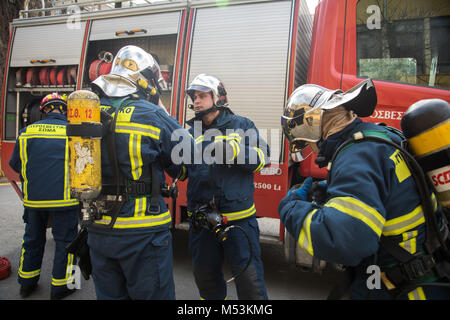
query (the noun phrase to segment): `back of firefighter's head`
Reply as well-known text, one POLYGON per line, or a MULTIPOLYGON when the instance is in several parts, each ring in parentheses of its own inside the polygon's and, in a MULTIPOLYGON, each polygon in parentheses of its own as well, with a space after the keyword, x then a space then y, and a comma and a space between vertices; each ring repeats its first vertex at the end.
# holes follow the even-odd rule
MULTIPOLYGON (((201 74, 196 76, 190 84, 186 92, 189 96, 195 105, 195 92, 202 92, 209 93, 212 98, 212 104, 210 109, 215 110, 219 107, 227 106, 228 102, 227 97, 227 93, 223 84, 217 77, 210 75, 205 74, 201 74)), ((195 108, 193 105, 191 108, 195 108)), ((198 113, 196 110, 196 116, 198 113)))
POLYGON ((41 112, 46 114, 54 111, 59 112, 63 114, 66 114, 67 110, 67 95, 63 94, 64 95, 60 95, 57 93, 53 93, 46 95, 42 100, 40 106, 40 110, 41 112))
POLYGON ((342 106, 343 113, 352 111, 357 115, 363 117, 370 116, 373 112, 377 101, 375 89, 371 79, 363 81, 346 92, 339 90, 332 90, 313 84, 306 84, 299 87, 291 94, 285 107, 281 119, 281 123, 283 131, 290 144, 290 150, 294 153, 299 152, 309 144, 319 142, 323 136, 323 119, 325 113, 331 113, 333 109, 342 106))
POLYGON ((148 53, 144 50, 136 46, 129 45, 124 47, 119 50, 114 59, 110 73, 99 77, 93 81, 94 86, 99 87, 108 97, 124 97, 131 94, 140 93, 144 94, 147 99, 158 105, 159 97, 161 93, 161 85, 165 87, 163 78, 161 74, 160 68, 157 62, 152 55, 148 53))

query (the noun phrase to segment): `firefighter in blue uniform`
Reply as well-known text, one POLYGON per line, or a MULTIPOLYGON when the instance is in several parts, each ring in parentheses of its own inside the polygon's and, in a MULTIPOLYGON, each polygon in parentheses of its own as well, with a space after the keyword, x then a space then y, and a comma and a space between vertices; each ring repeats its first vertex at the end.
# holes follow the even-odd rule
POLYGON ((78 201, 70 196, 68 161, 69 153, 66 131, 67 120, 66 115, 67 108, 66 97, 53 93, 44 97, 40 106, 40 111, 46 114, 45 119, 34 123, 20 130, 9 165, 19 174, 22 184, 22 190, 24 209, 23 219, 26 224, 18 273, 18 281, 21 286, 20 293, 22 297, 27 297, 37 288, 45 246, 47 222, 51 219, 53 237, 55 241, 55 251, 53 265, 51 288, 51 299, 60 299, 75 291, 70 286, 73 282, 73 267, 76 263, 74 255, 66 253, 65 247, 76 237, 78 229, 78 201))
MULTIPOLYGON (((400 144, 402 139, 398 134, 379 125, 363 122, 359 117, 371 116, 376 104, 376 92, 372 81, 368 79, 346 92, 339 90, 330 90, 316 85, 308 84, 301 86, 292 93, 285 108, 282 120, 283 130, 290 143, 292 153, 299 152, 308 145, 318 154, 316 161, 320 168, 328 165, 328 186, 325 202, 320 205, 307 200, 312 184, 311 178, 307 178, 300 188, 293 187, 279 205, 280 219, 305 252, 319 259, 351 267, 354 274, 348 282, 351 299, 403 299, 450 298, 448 287, 429 286, 435 281, 439 281, 438 276, 421 264, 417 264, 427 276, 415 280, 424 286, 403 286, 411 275, 404 274, 408 263, 400 265, 398 250, 415 256, 424 252, 425 230, 425 221, 420 199, 412 174, 398 149, 383 142, 368 140, 349 144, 335 155, 336 150, 348 139, 362 135, 379 137, 400 144), (367 269, 371 264, 381 267, 380 288, 370 286, 367 269)), ((433 194, 433 210, 440 210, 433 194)), ((336 293, 346 288, 344 282, 336 293)))
POLYGON ((189 244, 192 255, 194 276, 202 299, 225 299, 227 294, 226 284, 222 271, 224 256, 229 263, 232 272, 235 276, 241 272, 250 258, 251 260, 249 267, 235 279, 238 299, 268 299, 264 282, 263 267, 260 255, 259 232, 253 195, 254 191, 254 172, 258 172, 269 163, 269 149, 251 120, 234 114, 228 107, 227 96, 224 86, 215 76, 200 74, 190 83, 187 92, 193 102, 195 117, 187 122, 191 127, 189 131, 194 139, 199 155, 194 157, 194 165, 186 167, 189 179, 187 190, 188 212, 190 216, 203 205, 213 205, 227 221, 229 225, 235 224, 243 228, 249 236, 252 248, 250 248, 245 235, 238 230, 231 229, 225 241, 218 241, 213 232, 204 228, 197 230, 191 226, 189 244))
POLYGON ((158 181, 158 188, 164 184, 165 180, 164 170, 175 177, 178 168, 171 160, 171 150, 179 142, 170 140, 172 132, 178 130, 192 141, 187 131, 179 126, 177 121, 168 115, 164 107, 159 105, 160 87, 159 82, 163 81, 158 64, 150 54, 135 46, 125 46, 116 54, 111 72, 94 80, 93 89, 100 95, 102 108, 106 111, 119 111, 115 126, 115 150, 108 150, 107 138, 102 140, 102 184, 113 184, 112 188, 103 187, 104 196, 114 200, 116 187, 109 156, 110 152, 115 152, 120 173, 124 180, 121 190, 129 187, 121 208, 117 219, 111 228, 101 228, 111 222, 111 214, 105 214, 88 229, 88 242, 92 267, 92 272, 98 299, 175 299, 173 273, 172 242, 170 230, 171 215, 159 189, 155 196, 152 181, 158 181))

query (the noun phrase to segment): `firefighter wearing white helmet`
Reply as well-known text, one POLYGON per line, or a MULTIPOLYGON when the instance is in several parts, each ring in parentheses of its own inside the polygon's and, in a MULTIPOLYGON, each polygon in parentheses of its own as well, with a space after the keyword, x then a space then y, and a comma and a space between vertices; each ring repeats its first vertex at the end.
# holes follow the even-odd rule
MULTIPOLYGON (((313 183, 311 178, 307 178, 299 188, 293 187, 279 205, 279 214, 282 222, 306 253, 319 259, 346 266, 349 282, 336 287, 330 294, 329 298, 336 299, 349 288, 351 299, 448 299, 450 295, 449 287, 431 286, 443 276, 427 260, 428 255, 418 256, 425 251, 426 227, 421 200, 413 175, 397 145, 401 144, 403 138, 400 131, 363 121, 358 117, 366 117, 372 114, 377 102, 374 84, 369 78, 348 91, 332 90, 315 85, 307 84, 299 87, 290 96, 281 119, 283 130, 290 143, 291 152, 297 152, 310 145, 317 156, 316 163, 321 167, 327 166, 328 174, 326 195, 323 203, 312 202, 310 196, 313 183), (367 278, 373 274, 366 272, 371 264, 381 269, 377 279, 367 278)), ((433 195, 433 211, 441 212, 433 195)))
POLYGON ((102 192, 100 200, 105 201, 106 213, 99 211, 98 217, 88 228, 88 242, 92 267, 92 272, 98 299, 175 299, 173 273, 172 243, 170 230, 171 215, 163 198, 165 182, 165 171, 174 177, 178 176, 179 169, 171 160, 172 149, 180 142, 171 140, 171 133, 176 130, 188 141, 192 141, 187 131, 160 106, 158 106, 161 80, 159 67, 152 55, 137 46, 126 46, 119 50, 114 59, 110 74, 101 76, 93 82, 93 89, 100 94, 102 110, 109 114, 111 123, 108 134, 102 140, 102 192))
POLYGON ((260 255, 259 232, 253 195, 254 191, 253 175, 269 164, 269 150, 265 141, 260 137, 257 129, 250 119, 234 114, 228 106, 227 93, 223 84, 216 76, 201 74, 193 79, 186 91, 193 103, 191 107, 195 112, 195 117, 187 122, 192 127, 188 130, 194 138, 196 147, 200 147, 201 153, 205 156, 213 145, 215 152, 212 163, 204 156, 201 163, 188 166, 187 208, 191 223, 189 242, 193 260, 193 270, 197 286, 202 299, 225 299, 227 295, 227 285, 222 272, 222 267, 225 256, 229 264, 236 283, 238 299, 268 299, 264 279, 263 266, 260 255), (233 228, 224 239, 218 232, 198 227, 202 225, 202 217, 213 213, 219 216, 221 222, 233 228))

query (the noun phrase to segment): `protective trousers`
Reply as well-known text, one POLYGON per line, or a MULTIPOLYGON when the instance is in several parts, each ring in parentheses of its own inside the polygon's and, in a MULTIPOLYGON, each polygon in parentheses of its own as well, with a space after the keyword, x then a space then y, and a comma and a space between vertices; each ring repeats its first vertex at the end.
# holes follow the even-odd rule
POLYGON ((175 299, 175 293, 173 275, 173 260, 171 235, 169 230, 131 235, 122 235, 102 234, 89 231, 88 238, 92 268, 92 274, 95 285, 97 299, 102 300, 171 300, 175 299))
POLYGON ((76 263, 76 259, 72 254, 68 254, 65 248, 77 235, 78 227, 78 208, 74 209, 62 211, 42 210, 34 210, 25 208, 23 218, 26 223, 18 274, 18 280, 19 284, 28 286, 36 284, 40 278, 41 266, 45 249, 47 224, 50 216, 52 225, 52 232, 55 243, 51 288, 51 293, 57 293, 67 291, 67 284, 73 282, 72 274, 74 270, 73 267, 76 263))
MULTIPOLYGON (((211 230, 203 229, 197 233, 190 229, 189 245, 192 256, 194 276, 200 295, 201 299, 210 300, 223 300, 227 298, 227 285, 222 270, 224 258, 229 262, 230 268, 233 275, 239 274, 247 263, 250 256, 250 250, 247 238, 240 230, 234 229, 230 230, 226 240, 220 244, 211 230)), ((252 246, 252 259, 250 264, 244 273, 240 274, 235 280, 238 299, 243 300, 263 300, 268 299, 265 286, 263 265, 260 257, 259 228, 255 217, 251 217, 246 219, 236 221, 232 224, 238 225, 246 231, 250 239, 252 246)))

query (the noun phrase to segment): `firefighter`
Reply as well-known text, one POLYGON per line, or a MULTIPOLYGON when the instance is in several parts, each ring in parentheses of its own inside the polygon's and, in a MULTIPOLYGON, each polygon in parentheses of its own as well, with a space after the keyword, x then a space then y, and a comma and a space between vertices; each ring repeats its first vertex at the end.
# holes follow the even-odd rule
MULTIPOLYGON (((317 155, 316 162, 319 167, 328 166, 328 184, 326 201, 322 206, 307 200, 312 186, 312 178, 307 178, 301 188, 292 188, 279 205, 279 213, 281 220, 291 235, 308 254, 319 259, 350 267, 343 281, 329 297, 336 299, 349 287, 351 299, 425 299, 450 298, 449 286, 430 286, 441 277, 427 262, 433 261, 425 252, 426 227, 421 199, 413 175, 399 149, 384 141, 390 141, 399 145, 402 140, 400 132, 378 125, 362 121, 359 117, 366 117, 372 114, 377 102, 374 84, 369 78, 348 91, 332 90, 311 84, 302 85, 293 92, 288 101, 282 117, 283 130, 290 143, 292 153, 297 153, 309 145, 317 155), (338 148, 349 139, 351 140, 337 152, 338 148), (358 143, 352 139, 360 139, 358 143)), ((439 216, 441 211, 432 195, 433 208, 439 216)))
POLYGON ((191 127, 189 131, 193 137, 201 157, 193 157, 201 160, 186 168, 189 179, 187 188, 188 214, 191 218, 198 210, 216 210, 231 225, 237 225, 245 230, 249 238, 248 242, 244 233, 239 230, 231 230, 224 241, 217 241, 215 233, 205 228, 194 228, 191 223, 189 235, 189 246, 192 254, 194 275, 201 299, 226 299, 227 290, 222 269, 224 258, 229 262, 232 275, 239 275, 235 278, 238 299, 268 299, 264 282, 263 267, 260 255, 259 232, 253 195, 254 191, 254 173, 259 171, 269 163, 269 149, 251 120, 234 114, 228 107, 227 95, 224 85, 213 75, 199 74, 190 84, 186 92, 194 104, 190 106, 195 112, 195 117, 187 122, 191 127), (243 271, 250 258, 251 259, 247 269, 243 271))
POLYGON ((66 102, 67 98, 56 93, 52 93, 43 98, 40 107, 40 111, 45 114, 44 120, 36 122, 20 130, 9 165, 19 174, 22 184, 22 190, 24 209, 23 221, 26 223, 18 274, 18 281, 21 286, 20 295, 25 298, 35 291, 40 277, 42 261, 45 247, 47 222, 51 220, 53 238, 56 244, 53 265, 51 287, 51 299, 61 299, 75 291, 67 284, 72 284, 74 280, 72 276, 73 267, 76 263, 74 255, 66 253, 65 247, 76 237, 78 229, 78 201, 71 198, 68 172, 68 139, 66 135, 67 120, 66 116, 67 106, 66 102))
POLYGON ((104 214, 88 228, 88 242, 97 299, 175 299, 173 273, 172 242, 170 230, 171 215, 161 194, 161 189, 165 181, 164 170, 175 177, 177 167, 171 161, 171 150, 178 142, 170 140, 172 132, 177 130, 192 140, 187 131, 158 104, 161 93, 159 83, 162 79, 159 67, 151 54, 136 46, 125 46, 119 50, 114 59, 111 72, 92 81, 93 89, 100 95, 102 108, 116 119, 114 133, 109 133, 102 140, 102 195, 107 202, 107 207, 113 207, 117 202, 116 194, 117 186, 114 173, 114 167, 117 163, 120 179, 119 185, 121 204, 117 219, 111 228, 107 227, 113 218, 111 210, 104 214), (108 142, 111 137, 115 139, 114 148, 108 142), (117 162, 112 164, 114 156, 117 162))

